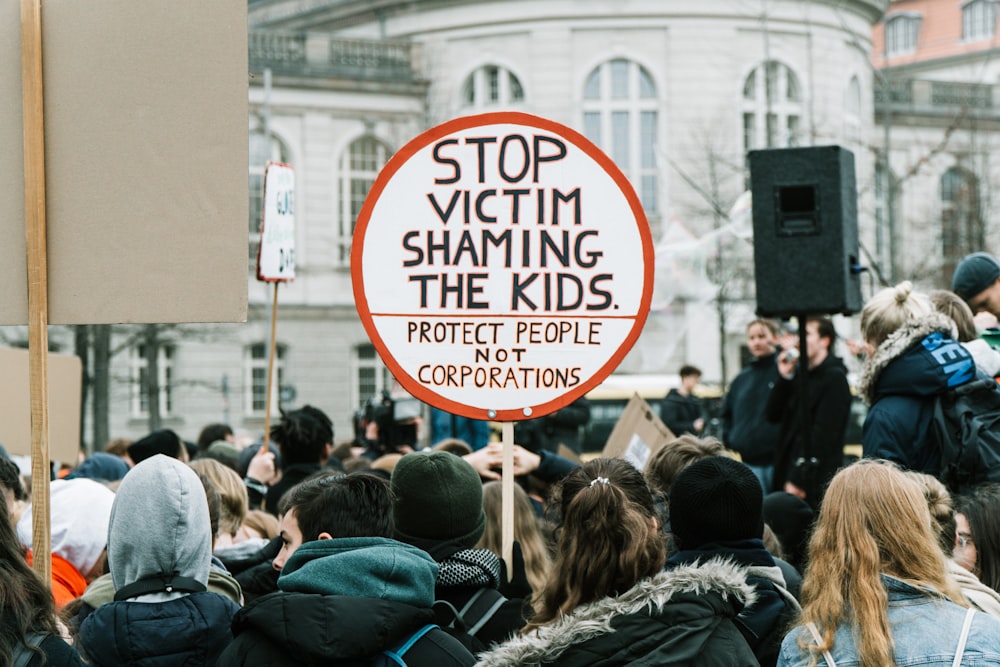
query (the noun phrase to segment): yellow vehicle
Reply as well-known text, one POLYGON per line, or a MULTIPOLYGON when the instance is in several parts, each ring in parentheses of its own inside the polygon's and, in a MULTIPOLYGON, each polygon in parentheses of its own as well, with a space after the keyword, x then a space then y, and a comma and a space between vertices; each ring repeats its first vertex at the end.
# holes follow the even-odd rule
MULTIPOLYGON (((669 390, 680 386, 680 377, 676 374, 613 374, 585 395, 590 403, 590 421, 584 428, 582 452, 600 452, 612 430, 632 396, 637 394, 647 402, 659 417, 660 402, 667 394, 669 390)), ((699 384, 694 391, 695 395, 702 398, 707 426, 704 435, 721 436, 721 387, 699 384)))

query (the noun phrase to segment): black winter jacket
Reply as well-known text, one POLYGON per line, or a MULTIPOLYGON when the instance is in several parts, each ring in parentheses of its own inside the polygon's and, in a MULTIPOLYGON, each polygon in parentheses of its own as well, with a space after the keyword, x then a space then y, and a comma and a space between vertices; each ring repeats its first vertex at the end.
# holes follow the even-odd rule
POLYGON ((762 466, 773 465, 780 434, 780 425, 766 420, 766 408, 770 391, 779 378, 775 361, 775 353, 755 359, 734 378, 725 397, 722 416, 724 433, 724 441, 727 447, 740 453, 743 461, 749 465, 762 466))
MULTIPOLYGON (((236 637, 217 662, 218 667, 249 666, 293 666, 327 665, 368 667, 375 656, 403 641, 424 626, 433 622, 434 611, 391 600, 306 593, 279 592, 255 600, 242 609, 233 621, 232 631, 236 637)), ((416 667, 466 667, 475 661, 458 641, 439 628, 422 636, 403 657, 407 664, 416 667)))
POLYGON ((660 408, 661 419, 676 437, 685 433, 697 434, 693 422, 702 416, 702 405, 700 399, 692 395, 683 396, 675 389, 671 389, 661 401, 660 408))
POLYGON ((783 490, 785 483, 790 482, 806 492, 806 501, 814 508, 818 507, 826 485, 843 463, 844 438, 850 413, 852 399, 843 360, 830 354, 822 363, 808 371, 808 411, 810 418, 810 455, 819 461, 814 470, 800 464, 806 454, 800 428, 798 375, 790 380, 779 377, 772 390, 767 405, 767 417, 770 422, 780 423, 780 440, 775 465, 773 491, 783 490))
POLYGON ((714 560, 700 565, 684 565, 643 580, 620 596, 605 598, 579 607, 536 632, 525 633, 480 656, 477 667, 510 667, 526 665, 603 666, 661 667, 665 665, 700 667, 757 667, 758 661, 733 621, 740 608, 756 599, 753 588, 745 582, 746 571, 724 561, 714 560))
POLYGON ((79 642, 83 656, 90 664, 101 666, 167 667, 212 665, 231 640, 230 622, 239 607, 231 600, 221 595, 205 591, 168 601, 155 603, 128 601, 118 601, 103 605, 95 610, 82 621, 79 634, 79 642))

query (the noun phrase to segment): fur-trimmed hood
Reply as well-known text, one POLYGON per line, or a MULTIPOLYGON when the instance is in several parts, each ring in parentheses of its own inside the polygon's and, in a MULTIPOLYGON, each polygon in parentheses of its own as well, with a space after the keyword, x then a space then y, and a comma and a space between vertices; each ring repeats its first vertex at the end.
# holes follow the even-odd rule
POLYGON ((871 406, 882 394, 893 393, 923 395, 936 395, 948 387, 960 384, 967 380, 956 381, 955 369, 949 366, 957 361, 968 361, 968 368, 962 368, 962 374, 971 374, 968 380, 975 376, 974 364, 968 352, 956 342, 957 330, 953 321, 945 315, 935 312, 920 320, 914 320, 905 324, 886 339, 868 359, 863 367, 859 388, 866 402, 871 406), (905 356, 912 361, 897 373, 895 367, 892 373, 886 372, 894 362, 905 356), (943 345, 952 345, 945 363, 932 352, 943 345), (923 345, 918 345, 926 339, 930 339, 923 345))
POLYGON ((707 562, 681 566, 644 579, 622 595, 605 598, 581 606, 550 624, 512 639, 479 656, 477 667, 497 667, 515 665, 535 665, 556 660, 572 646, 616 632, 611 623, 617 618, 636 615, 659 616, 682 594, 701 596, 714 592, 734 607, 734 613, 756 601, 755 589, 746 581, 747 570, 719 557, 707 562))

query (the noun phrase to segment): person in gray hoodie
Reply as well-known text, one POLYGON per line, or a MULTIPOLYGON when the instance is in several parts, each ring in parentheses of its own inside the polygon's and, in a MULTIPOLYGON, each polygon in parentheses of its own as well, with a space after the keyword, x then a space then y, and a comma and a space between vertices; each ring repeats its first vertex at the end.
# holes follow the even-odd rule
POLYGON ((122 481, 112 507, 108 536, 108 561, 115 589, 115 601, 98 607, 81 622, 77 646, 88 662, 94 665, 212 665, 231 640, 230 623, 239 606, 226 597, 206 590, 211 562, 212 533, 205 491, 196 473, 181 461, 159 454, 139 463, 122 481))

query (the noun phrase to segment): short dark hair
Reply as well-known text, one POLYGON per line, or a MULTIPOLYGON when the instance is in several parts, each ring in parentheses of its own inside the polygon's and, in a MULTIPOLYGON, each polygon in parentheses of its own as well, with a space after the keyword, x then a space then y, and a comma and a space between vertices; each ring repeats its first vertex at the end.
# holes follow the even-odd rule
POLYGON ((820 338, 827 338, 830 342, 831 349, 837 340, 837 333, 832 320, 828 317, 820 316, 811 316, 807 318, 807 323, 811 322, 815 322, 817 326, 817 332, 820 338))
POLYGON ((686 365, 681 366, 679 373, 680 377, 682 378, 690 376, 702 376, 702 371, 698 367, 691 365, 686 365))
POLYGON ((352 537, 393 537, 392 496, 388 480, 363 471, 345 475, 335 472, 323 471, 308 478, 291 489, 283 496, 279 506, 281 515, 293 510, 304 542, 316 540, 324 531, 335 538, 352 537))
POLYGON ((279 445, 283 465, 319 463, 322 459, 324 446, 332 443, 333 435, 332 422, 323 410, 307 405, 297 410, 282 413, 282 420, 271 428, 270 438, 279 445))
POLYGON ((229 425, 222 423, 213 423, 205 426, 200 433, 197 440, 197 445, 200 452, 207 450, 210 445, 219 440, 225 440, 228 436, 232 436, 234 432, 229 425))

